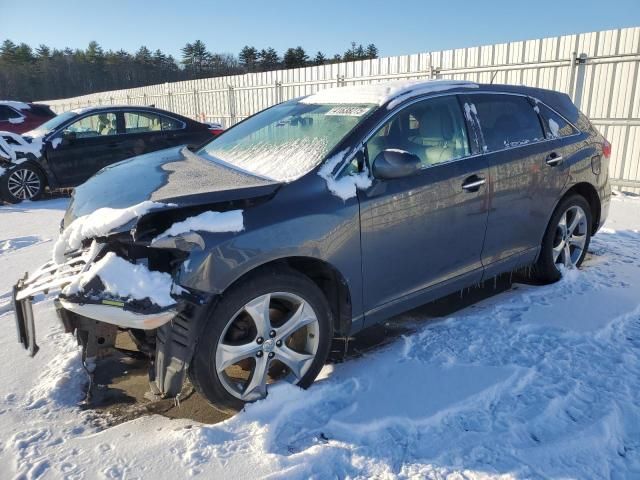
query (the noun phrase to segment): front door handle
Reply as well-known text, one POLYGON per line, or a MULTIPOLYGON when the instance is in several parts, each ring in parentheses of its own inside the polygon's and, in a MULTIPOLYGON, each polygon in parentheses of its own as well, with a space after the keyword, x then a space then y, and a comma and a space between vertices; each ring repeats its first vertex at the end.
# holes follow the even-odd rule
POLYGON ((563 161, 563 157, 553 152, 547 157, 545 161, 547 165, 551 166, 555 166, 561 164, 563 161))
POLYGON ((480 187, 486 183, 486 179, 477 175, 473 175, 464 180, 462 188, 468 192, 474 192, 478 191, 480 187))

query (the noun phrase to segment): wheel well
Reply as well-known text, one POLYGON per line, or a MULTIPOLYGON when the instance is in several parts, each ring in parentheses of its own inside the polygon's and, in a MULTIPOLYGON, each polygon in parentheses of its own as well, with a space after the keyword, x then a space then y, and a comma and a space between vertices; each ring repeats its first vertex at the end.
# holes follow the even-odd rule
POLYGON ((263 271, 276 268, 293 270, 307 277, 317 285, 326 297, 334 317, 334 335, 348 335, 351 327, 352 313, 352 304, 348 284, 340 272, 327 262, 312 257, 287 257, 263 264, 248 272, 236 280, 234 284, 247 278, 247 276, 256 275, 263 271))
POLYGON ((592 216, 592 234, 595 234, 599 227, 601 212, 601 204, 599 196, 595 188, 590 183, 582 182, 584 183, 579 183, 573 186, 567 191, 563 197, 563 199, 572 194, 578 194, 585 198, 590 205, 592 216))

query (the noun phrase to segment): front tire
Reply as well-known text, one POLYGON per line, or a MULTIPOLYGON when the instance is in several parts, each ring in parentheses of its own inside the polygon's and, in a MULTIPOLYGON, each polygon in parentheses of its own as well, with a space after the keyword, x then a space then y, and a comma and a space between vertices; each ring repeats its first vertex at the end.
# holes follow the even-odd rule
POLYGON ((553 283, 561 278, 563 269, 579 268, 585 257, 590 243, 592 228, 592 215, 590 206, 584 197, 574 194, 561 201, 552 216, 544 236, 539 257, 534 267, 533 272, 536 279, 544 283, 553 283))
POLYGON ((0 192, 3 199, 11 204, 19 203, 24 200, 37 200, 42 196, 45 186, 45 178, 41 171, 36 167, 27 163, 23 163, 8 171, 0 180, 0 192))
POLYGON ((245 403, 265 398, 269 384, 286 381, 305 388, 311 385, 322 368, 328 355, 331 343, 333 319, 327 300, 322 291, 307 277, 297 272, 288 270, 271 270, 245 280, 225 293, 206 324, 197 344, 189 376, 194 386, 215 408, 226 413, 232 413, 241 409, 245 403))

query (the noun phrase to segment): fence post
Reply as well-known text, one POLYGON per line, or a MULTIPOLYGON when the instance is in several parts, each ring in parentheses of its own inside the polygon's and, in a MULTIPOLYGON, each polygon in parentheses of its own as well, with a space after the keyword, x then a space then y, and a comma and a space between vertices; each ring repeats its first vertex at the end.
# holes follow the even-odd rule
POLYGON ((282 102, 283 100, 283 86, 281 81, 276 81, 275 86, 275 94, 276 104, 282 102))
POLYGON ((143 105, 146 106, 148 105, 147 96, 146 92, 144 93, 143 94, 143 105))
POLYGON ((194 117, 197 120, 200 112, 199 99, 198 90, 194 87, 193 96, 194 117))
POLYGON ((230 126, 233 126, 235 124, 236 116, 236 110, 235 99, 234 88, 232 85, 228 85, 228 105, 230 120, 230 126))

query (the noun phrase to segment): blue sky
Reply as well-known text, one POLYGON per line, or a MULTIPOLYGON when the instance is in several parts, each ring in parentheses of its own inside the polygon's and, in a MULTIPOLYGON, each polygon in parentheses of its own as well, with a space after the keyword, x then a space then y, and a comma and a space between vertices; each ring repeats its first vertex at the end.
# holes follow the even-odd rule
POLYGON ((42 43, 55 47, 85 48, 90 40, 97 40, 105 49, 123 49, 133 51, 142 45, 178 56, 181 47, 188 41, 202 39, 211 51, 237 53, 246 43, 260 48, 272 46, 281 53, 288 47, 300 45, 312 54, 321 49, 328 56, 345 51, 352 40, 365 44, 374 42, 384 56, 461 47, 564 34, 640 25, 640 0, 610 0, 606 2, 590 0, 481 1, 380 0, 274 0, 268 1, 184 0, 127 1, 123 0, 91 1, 0 0, 0 41, 6 38, 35 46, 42 43))

